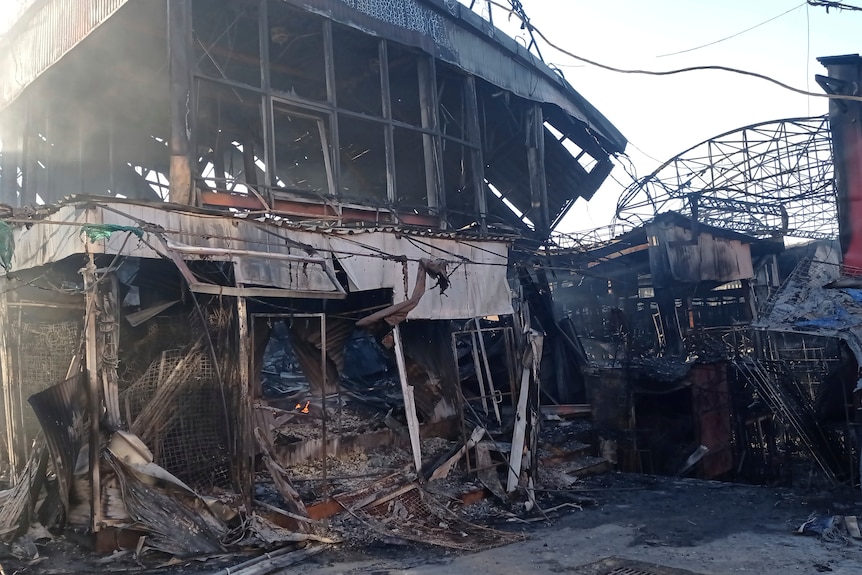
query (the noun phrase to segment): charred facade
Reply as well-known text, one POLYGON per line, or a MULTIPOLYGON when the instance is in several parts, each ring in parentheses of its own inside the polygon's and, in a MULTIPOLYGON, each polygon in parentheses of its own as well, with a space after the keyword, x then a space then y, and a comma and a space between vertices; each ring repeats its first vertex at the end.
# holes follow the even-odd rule
MULTIPOLYGON (((35 509, 46 523, 90 531, 105 542, 115 533, 147 534, 152 548, 175 555, 204 554, 241 545, 324 539, 315 521, 334 503, 360 512, 333 476, 334 458, 375 449, 407 449, 414 478, 443 477, 459 458, 447 463, 426 448, 434 436, 460 442, 458 453, 500 493, 523 493, 534 502, 543 333, 520 289, 515 243, 531 250, 542 244, 578 198, 590 198, 611 170, 610 156, 626 147, 622 135, 561 77, 464 5, 436 0, 389 2, 246 0, 75 3, 59 0, 24 3, 19 17, 0 39, 5 65, 0 76, 1 193, 4 279, 0 305, 0 369, 3 379, 3 468, 11 487, 0 536, 14 537, 25 531, 35 509), (21 494, 36 481, 55 503, 33 505, 21 494), (476 445, 487 432, 515 446, 504 451, 476 445), (292 486, 298 464, 314 470, 308 489, 292 486), (501 477, 487 471, 506 461, 501 477)), ((418 486, 398 480, 367 485, 392 489, 404 506, 417 505, 418 486)), ((478 533, 467 542, 444 536, 439 543, 460 548, 500 543, 478 533)), ((415 536, 426 541, 440 520, 425 509, 428 525, 415 536)))

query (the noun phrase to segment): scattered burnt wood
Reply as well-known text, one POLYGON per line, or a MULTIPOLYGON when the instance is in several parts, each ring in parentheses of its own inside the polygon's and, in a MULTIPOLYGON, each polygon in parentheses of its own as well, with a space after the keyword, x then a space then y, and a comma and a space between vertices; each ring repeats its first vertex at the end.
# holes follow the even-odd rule
MULTIPOLYGON (((284 503, 287 507, 286 511, 298 518, 307 518, 308 514, 305 506, 296 490, 290 482, 289 473, 273 460, 274 447, 270 436, 258 427, 253 431, 265 464, 284 503)), ((303 522, 299 529, 304 529, 308 526, 303 522)))

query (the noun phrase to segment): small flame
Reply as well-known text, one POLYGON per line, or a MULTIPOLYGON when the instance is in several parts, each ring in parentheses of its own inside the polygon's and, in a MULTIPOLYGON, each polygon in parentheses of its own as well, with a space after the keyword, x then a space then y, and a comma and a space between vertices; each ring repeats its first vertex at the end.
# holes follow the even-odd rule
POLYGON ((307 401, 305 406, 304 407, 301 411, 302 413, 307 414, 309 413, 309 409, 310 401, 307 401))

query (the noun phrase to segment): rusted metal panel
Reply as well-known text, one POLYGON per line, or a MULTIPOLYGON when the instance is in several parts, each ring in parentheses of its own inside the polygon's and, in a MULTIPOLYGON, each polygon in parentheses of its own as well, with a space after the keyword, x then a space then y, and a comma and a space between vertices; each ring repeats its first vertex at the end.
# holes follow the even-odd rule
POLYGON ((733 453, 731 449, 733 438, 730 398, 727 376, 727 365, 723 364, 694 365, 689 375, 692 385, 692 407, 698 428, 700 444, 707 447, 708 451, 700 463, 700 476, 706 479, 716 478, 733 470, 733 453))
POLYGON ((20 17, 0 40, 0 109, 5 108, 31 83, 125 4, 128 0, 91 0, 85 1, 54 0, 45 2, 40 6, 35 6, 35 0, 19 0, 18 6, 20 17))
MULTIPOLYGON (((862 103, 844 100, 830 99, 829 117, 834 149, 835 178, 838 198, 837 205, 839 232, 845 266, 858 269, 862 267, 862 124, 862 103)), ((817 59, 828 69, 827 77, 817 76, 818 83, 828 94, 848 94, 857 95, 859 83, 862 78, 862 58, 858 55, 844 55, 817 59)))
POLYGON ((649 245, 650 259, 654 284, 658 287, 668 286, 675 282, 697 283, 703 281, 727 282, 755 277, 749 244, 737 239, 722 238, 702 230, 693 230, 663 223, 653 223, 646 226, 649 245))

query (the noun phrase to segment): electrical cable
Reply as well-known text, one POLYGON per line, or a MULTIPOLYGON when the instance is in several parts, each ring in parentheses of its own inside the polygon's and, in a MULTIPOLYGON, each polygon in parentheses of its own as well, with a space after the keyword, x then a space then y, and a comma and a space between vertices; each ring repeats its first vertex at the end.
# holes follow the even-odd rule
POLYGON ((767 24, 801 8, 808 5, 806 1, 802 3, 769 19, 731 35, 714 41, 691 48, 675 52, 658 55, 656 58, 661 58, 692 52, 704 48, 732 39, 767 24))
MULTIPOLYGON (((526 26, 531 27, 535 34, 544 41, 547 45, 555 50, 576 60, 604 70, 622 74, 655 76, 659 77, 676 75, 699 71, 720 71, 759 79, 798 94, 813 97, 830 99, 862 102, 862 96, 819 93, 797 88, 767 75, 756 72, 720 65, 711 65, 693 66, 663 71, 619 68, 598 62, 578 55, 550 41, 541 30, 529 22, 525 22, 526 26)), ((503 9, 510 10, 506 6, 494 0, 490 0, 494 5, 503 9)))

